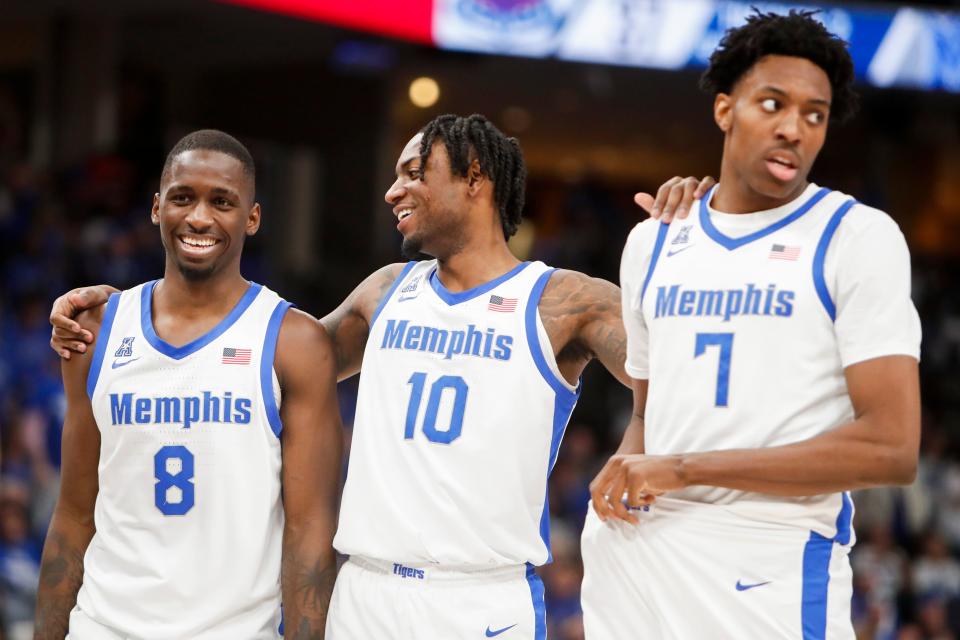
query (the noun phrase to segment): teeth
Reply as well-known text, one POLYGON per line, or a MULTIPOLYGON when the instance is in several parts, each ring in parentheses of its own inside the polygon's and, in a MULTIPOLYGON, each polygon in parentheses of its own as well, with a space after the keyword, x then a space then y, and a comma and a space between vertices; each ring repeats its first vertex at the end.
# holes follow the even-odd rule
POLYGON ((397 218, 398 216, 398 221, 401 221, 412 214, 412 210, 408 209, 406 209, 399 212, 397 218))
POLYGON ((182 237, 181 240, 189 246, 202 248, 209 247, 213 246, 217 242, 212 239, 202 238, 204 239, 182 237))

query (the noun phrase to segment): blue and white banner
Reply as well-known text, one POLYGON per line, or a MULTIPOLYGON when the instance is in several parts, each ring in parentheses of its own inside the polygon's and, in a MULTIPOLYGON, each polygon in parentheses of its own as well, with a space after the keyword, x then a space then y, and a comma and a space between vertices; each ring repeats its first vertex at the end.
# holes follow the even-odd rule
POLYGON ((960 12, 922 10, 913 8, 842 6, 730 0, 433 0, 432 33, 436 46, 446 49, 535 57, 553 57, 565 60, 668 69, 704 67, 726 29, 742 24, 755 7, 762 11, 785 12, 792 8, 820 9, 819 19, 834 33, 849 42, 858 78, 872 85, 941 90, 960 92, 960 12))

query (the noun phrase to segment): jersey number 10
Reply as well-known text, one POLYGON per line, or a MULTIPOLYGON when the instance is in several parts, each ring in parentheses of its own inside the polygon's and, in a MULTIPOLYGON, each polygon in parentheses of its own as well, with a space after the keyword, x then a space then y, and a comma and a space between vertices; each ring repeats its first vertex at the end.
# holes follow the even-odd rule
MULTIPOLYGON (((458 438, 461 434, 468 391, 467 383, 459 376, 444 375, 440 377, 431 385, 422 427, 423 434, 433 443, 449 444, 458 438), (438 409, 444 389, 454 389, 454 399, 449 428, 442 431, 437 429, 438 409)), ((407 382, 412 386, 405 423, 404 439, 413 439, 423 393, 425 389, 427 374, 422 372, 415 372, 407 382)))

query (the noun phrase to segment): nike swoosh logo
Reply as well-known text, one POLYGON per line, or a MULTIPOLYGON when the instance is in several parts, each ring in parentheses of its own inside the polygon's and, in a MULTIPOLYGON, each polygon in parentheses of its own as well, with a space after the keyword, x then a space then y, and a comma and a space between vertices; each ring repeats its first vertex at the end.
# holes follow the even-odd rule
POLYGON ((142 357, 138 357, 124 362, 119 362, 114 360, 111 366, 112 370, 113 369, 119 368, 127 365, 140 359, 142 357))
POLYGON ((738 580, 735 588, 739 591, 745 591, 751 589, 769 584, 771 581, 764 582, 752 584, 743 584, 738 580))
POLYGON ((494 637, 499 635, 517 626, 516 622, 515 624, 509 626, 495 631, 492 631, 488 626, 485 633, 485 637, 494 637))
POLYGON ((670 257, 688 249, 693 247, 695 245, 688 245, 686 246, 676 250, 669 250, 666 257, 670 257))

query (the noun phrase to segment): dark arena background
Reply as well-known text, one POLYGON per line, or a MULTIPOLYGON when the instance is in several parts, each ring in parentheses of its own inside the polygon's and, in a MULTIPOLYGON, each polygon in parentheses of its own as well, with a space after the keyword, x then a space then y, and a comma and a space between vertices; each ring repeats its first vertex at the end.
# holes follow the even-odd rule
MULTIPOLYGON (((617 281, 620 252, 629 229, 645 216, 631 201, 635 191, 650 191, 672 176, 717 174, 722 139, 711 118, 711 97, 697 91, 697 76, 724 29, 741 23, 754 5, 766 11, 813 5, 722 0, 240 0, 220 2, 197 0, 4 0, 0 13, 0 639, 30 639, 42 543, 58 490, 63 394, 47 318, 54 298, 74 286, 104 282, 123 288, 159 276, 163 254, 148 213, 166 151, 183 133, 206 126, 231 132, 250 147, 256 159, 264 226, 245 251, 244 277, 266 284, 314 315, 323 316, 376 267, 399 260, 399 236, 383 194, 392 181, 395 158, 411 135, 436 114, 481 112, 521 142, 530 168, 525 222, 511 245, 515 255, 617 281)), ((922 320, 923 435, 919 473, 912 487, 857 492, 854 615, 858 638, 884 640, 960 638, 960 2, 816 4, 827 27, 851 43, 863 108, 852 122, 832 129, 811 177, 890 213, 906 234, 913 256, 913 296, 922 320)), ((584 393, 567 431, 550 483, 554 563, 539 570, 546 584, 551 639, 581 639, 579 534, 588 500, 587 485, 614 447, 630 412, 630 394, 595 363, 585 373, 584 393)), ((340 407, 350 428, 357 378, 340 384, 340 407)))

